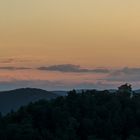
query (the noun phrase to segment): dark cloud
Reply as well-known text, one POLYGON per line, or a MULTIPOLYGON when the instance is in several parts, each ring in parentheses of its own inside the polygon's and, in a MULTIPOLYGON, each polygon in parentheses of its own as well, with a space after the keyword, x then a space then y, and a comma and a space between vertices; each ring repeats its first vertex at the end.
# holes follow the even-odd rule
POLYGON ((30 69, 32 68, 26 67, 18 67, 9 66, 5 67, 0 67, 0 70, 25 70, 30 69))
POLYGON ((43 70, 52 71, 67 72, 83 73, 87 73, 90 72, 93 73, 91 72, 96 73, 109 73, 109 70, 108 69, 100 68, 102 69, 97 68, 99 69, 92 69, 82 68, 78 65, 67 64, 63 64, 61 65, 54 65, 46 67, 39 67, 38 70, 43 70))

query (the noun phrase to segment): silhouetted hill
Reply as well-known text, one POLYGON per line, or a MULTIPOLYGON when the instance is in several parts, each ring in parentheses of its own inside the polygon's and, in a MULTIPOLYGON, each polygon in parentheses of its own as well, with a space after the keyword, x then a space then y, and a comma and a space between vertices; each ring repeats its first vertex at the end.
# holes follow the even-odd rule
POLYGON ((27 105, 28 103, 36 101, 42 99, 49 99, 47 100, 54 98, 58 97, 57 96, 55 93, 49 92, 45 90, 33 88, 20 88, 22 89, 17 89, 9 91, 6 91, 0 92, 0 112, 4 113, 3 114, 7 113, 13 109, 14 110, 15 110, 22 106, 23 105, 27 105))

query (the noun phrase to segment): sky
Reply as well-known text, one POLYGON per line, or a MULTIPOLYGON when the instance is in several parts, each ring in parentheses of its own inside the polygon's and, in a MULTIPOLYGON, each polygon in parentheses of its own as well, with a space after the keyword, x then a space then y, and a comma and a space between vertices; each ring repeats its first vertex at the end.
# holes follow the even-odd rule
POLYGON ((40 0, 0 0, 0 90, 12 89, 22 87, 36 87, 51 90, 59 90, 77 88, 96 88, 100 89, 109 88, 115 88, 121 84, 127 82, 131 83, 135 89, 140 87, 140 66, 139 62, 140 58, 139 51, 140 53, 140 7, 139 9, 140 1, 138 0, 100 0, 40 0))

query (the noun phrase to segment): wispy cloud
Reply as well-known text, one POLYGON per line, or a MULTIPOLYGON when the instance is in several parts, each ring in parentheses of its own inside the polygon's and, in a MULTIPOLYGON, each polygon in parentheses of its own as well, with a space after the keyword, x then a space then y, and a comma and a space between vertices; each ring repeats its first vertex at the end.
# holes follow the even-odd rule
POLYGON ((25 70, 26 76, 26 78, 23 78, 23 76, 19 76, 19 72, 18 75, 8 77, 7 73, 3 76, 1 73, 0 87, 0 91, 1 90, 26 87, 33 87, 40 88, 48 90, 69 90, 74 88, 77 89, 106 89, 115 88, 119 86, 119 85, 123 83, 128 82, 133 83, 137 88, 140 82, 140 68, 131 68, 113 69, 105 69, 105 73, 103 68, 99 69, 90 69, 86 68, 84 69, 77 65, 73 65, 67 64, 65 65, 56 65, 45 67, 41 67, 37 69, 40 71, 36 71, 37 68, 21 67, 16 67, 12 66, 6 67, 0 67, 0 70, 7 70, 12 71, 21 70, 25 70), (73 75, 69 75, 67 76, 69 77, 61 79, 63 78, 58 76, 56 80, 55 78, 51 79, 47 76, 47 73, 40 73, 43 71, 58 71, 63 72, 59 75, 67 75, 68 72, 73 73, 73 75), (44 74, 44 75, 43 79, 39 77, 40 76, 34 78, 31 74, 31 76, 29 75, 33 72, 37 72, 39 74, 44 74), (81 77, 78 80, 79 76, 76 81, 75 78, 75 74, 76 76, 78 72, 80 76, 84 73, 84 77, 81 77), (101 78, 94 77, 94 75, 100 75, 101 78), (28 73, 28 69, 31 69, 30 73, 28 73), (72 80, 69 76, 74 76, 72 80), (86 78, 85 74, 87 74, 86 78), (26 72, 27 69, 27 74, 26 72))
POLYGON ((42 66, 44 67, 39 67, 38 70, 43 70, 52 71, 67 72, 84 73, 90 73, 88 72, 93 73, 107 73, 111 72, 107 69, 103 68, 94 69, 82 68, 78 65, 68 64, 63 64, 61 65, 53 65, 46 67, 42 66))
POLYGON ((26 67, 16 67, 12 66, 8 66, 6 67, 0 67, 0 70, 28 70, 32 68, 26 67))
POLYGON ((125 68, 112 71, 105 79, 105 80, 110 81, 115 81, 113 82, 117 81, 116 82, 122 81, 131 82, 136 81, 134 82, 140 81, 140 68, 131 68, 125 67, 125 68))
POLYGON ((26 58, 0 58, 0 63, 2 64, 6 64, 17 63, 21 63, 30 62, 34 61, 34 60, 26 58))
POLYGON ((2 59, 1 58, 0 63, 10 63, 14 62, 14 59, 12 58, 8 58, 4 59, 2 59))
POLYGON ((116 71, 115 73, 120 74, 124 73, 122 74, 129 74, 127 75, 132 74, 140 74, 140 68, 130 68, 126 67, 122 69, 116 71))
MULTIPOLYGON (((7 72, 11 71, 10 75, 12 75, 12 70, 15 75, 11 77, 16 78, 18 78, 18 80, 13 80, 9 83, 10 82, 4 83, 5 84, 1 83, 0 84, 2 84, 4 88, 7 84, 10 88, 11 86, 16 87, 20 87, 20 85, 24 87, 26 87, 26 85, 38 87, 42 88, 46 87, 48 89, 62 89, 81 88, 99 88, 114 87, 111 85, 118 85, 118 83, 130 82, 131 83, 140 83, 140 68, 134 68, 136 67, 131 68, 127 67, 119 69, 96 68, 90 68, 92 69, 86 68, 82 68, 82 67, 78 65, 68 64, 54 65, 43 67, 35 67, 37 68, 29 67, 17 67, 11 64, 10 66, 6 66, 0 67, 1 73, 2 76, 2 72, 5 72, 4 70, 8 70, 6 72, 7 72), (52 72, 61 72, 60 75, 61 75, 60 79, 58 74, 57 77, 58 75, 57 79, 53 78, 53 82, 48 80, 51 80, 51 78, 47 76, 48 72, 49 74, 52 72), (28 75, 26 79, 28 80, 23 80, 20 76, 16 75, 14 71, 18 71, 22 70, 28 75), (38 77, 40 79, 40 75, 44 75, 44 77, 40 80, 37 80, 33 78, 29 79, 29 77, 32 77, 32 73, 36 72, 39 74, 38 77), (77 75, 80 75, 80 79, 78 76, 76 81, 75 80, 77 75), (28 73, 28 70, 30 70, 30 73, 28 73), (72 75, 70 75, 66 73, 70 73, 72 75), (62 79, 62 75, 64 75, 63 79, 62 79), (41 71, 46 71, 45 73, 41 71), (58 81, 58 80, 64 80, 62 81, 58 81), (42 80, 43 79, 48 79, 46 80, 42 80), (3 85, 6 84, 5 86, 3 85)), ((3 79, 8 80, 8 75, 4 75, 3 79)))

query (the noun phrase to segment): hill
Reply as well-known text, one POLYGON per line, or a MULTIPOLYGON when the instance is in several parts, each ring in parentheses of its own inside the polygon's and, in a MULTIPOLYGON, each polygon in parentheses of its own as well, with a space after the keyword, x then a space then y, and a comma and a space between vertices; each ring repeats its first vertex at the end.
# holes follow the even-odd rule
POLYGON ((20 88, 22 89, 17 89, 9 91, 6 91, 0 92, 0 112, 3 114, 5 114, 11 111, 11 110, 15 110, 19 108, 21 106, 26 105, 31 102, 34 102, 41 99, 45 99, 49 100, 50 99, 55 98, 59 95, 54 94, 56 93, 46 91, 46 90, 39 89, 33 88, 20 88))

